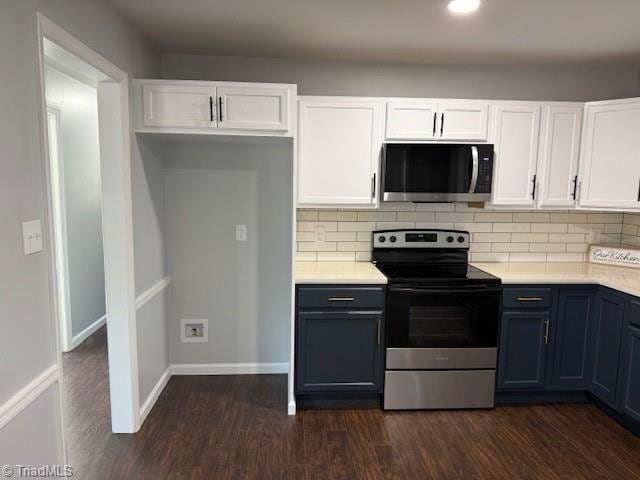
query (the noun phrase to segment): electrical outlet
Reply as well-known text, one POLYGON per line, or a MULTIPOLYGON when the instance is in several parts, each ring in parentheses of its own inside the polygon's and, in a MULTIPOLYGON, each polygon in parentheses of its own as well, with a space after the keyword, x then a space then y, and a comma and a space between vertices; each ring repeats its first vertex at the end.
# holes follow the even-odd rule
POLYGON ((236 241, 246 241, 247 239, 247 225, 239 224, 237 224, 235 228, 236 228, 236 241))
POLYGON ((326 235, 326 228, 324 227, 316 227, 314 231, 315 231, 315 241, 320 242, 321 242, 325 241, 326 235))
POLYGON ((181 341, 183 343, 208 343, 208 319, 180 319, 181 341))
POLYGON ((42 251, 43 247, 43 241, 42 237, 41 224, 40 220, 36 220, 22 223, 23 244, 24 255, 30 255, 42 251))

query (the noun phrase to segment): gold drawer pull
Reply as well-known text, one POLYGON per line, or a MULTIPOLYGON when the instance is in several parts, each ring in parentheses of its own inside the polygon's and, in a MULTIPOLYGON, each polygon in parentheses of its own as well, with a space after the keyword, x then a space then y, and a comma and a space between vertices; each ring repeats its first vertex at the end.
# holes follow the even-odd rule
POLYGON ((544 299, 541 297, 517 297, 517 301, 541 301, 544 299))
POLYGON ((380 345, 381 341, 381 319, 378 319, 377 322, 377 344, 380 345))
POLYGON ((544 323, 545 327, 544 339, 544 343, 547 344, 549 343, 549 319, 546 319, 544 323))
POLYGON ((333 302, 339 302, 337 301, 344 302, 348 302, 356 300, 353 298, 355 297, 330 297, 329 296, 328 301, 333 302))

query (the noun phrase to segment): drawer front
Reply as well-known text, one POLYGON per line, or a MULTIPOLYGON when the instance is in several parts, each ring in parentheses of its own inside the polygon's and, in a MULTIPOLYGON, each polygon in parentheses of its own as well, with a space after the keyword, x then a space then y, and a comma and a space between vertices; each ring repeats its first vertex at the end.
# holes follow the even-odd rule
POLYGON ((528 308, 549 308, 551 301, 551 289, 547 288, 505 288, 503 291, 503 308, 515 308, 519 309, 528 308))
POLYGON ((369 308, 382 309, 384 306, 384 289, 381 287, 320 287, 305 286, 298 289, 298 309, 314 309, 318 308, 327 309, 354 309, 369 308))

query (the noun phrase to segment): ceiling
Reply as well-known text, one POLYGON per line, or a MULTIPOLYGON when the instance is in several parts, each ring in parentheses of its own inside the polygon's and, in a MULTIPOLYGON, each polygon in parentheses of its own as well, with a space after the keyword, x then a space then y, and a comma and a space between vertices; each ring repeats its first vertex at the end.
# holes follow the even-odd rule
POLYGON ((125 16, 164 53, 310 58, 419 63, 465 64, 640 64, 640 0, 484 0, 478 12, 465 16, 454 16, 446 10, 448 0, 126 0, 112 0, 125 16))

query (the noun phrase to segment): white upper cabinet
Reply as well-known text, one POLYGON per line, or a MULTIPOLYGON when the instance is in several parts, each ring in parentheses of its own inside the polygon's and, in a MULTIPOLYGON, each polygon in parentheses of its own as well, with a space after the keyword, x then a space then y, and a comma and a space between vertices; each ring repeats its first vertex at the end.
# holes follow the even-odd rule
POLYGON ((218 128, 284 131, 288 130, 289 120, 288 110, 289 100, 289 89, 280 87, 250 87, 218 86, 217 91, 219 112, 218 113, 218 128))
POLYGON ((295 129, 291 127, 291 119, 296 114, 290 110, 295 107, 296 85, 275 84, 187 81, 161 80, 134 80, 134 93, 136 113, 136 131, 148 133, 180 133, 205 134, 292 136, 295 129))
POLYGON ((422 100, 415 100, 395 100, 387 102, 386 129, 386 140, 448 140, 471 141, 483 141, 487 140, 488 126, 489 101, 458 100, 442 101, 426 99, 422 100))
POLYGON ((181 128, 208 129, 215 128, 216 120, 213 102, 215 95, 215 87, 210 85, 186 84, 179 85, 163 83, 142 84, 143 112, 143 127, 176 127, 181 128))
POLYGON ((388 102, 387 107, 386 130, 386 138, 390 140, 436 139, 437 110, 438 104, 428 101, 422 102, 388 102))
POLYGON ((487 139, 488 127, 488 116, 489 106, 488 102, 458 101, 449 103, 439 103, 438 108, 439 134, 441 139, 450 140, 484 141, 487 139))
POLYGON ((498 103, 496 110, 496 122, 494 143, 495 155, 494 161, 493 204, 498 205, 534 207, 538 184, 536 175, 541 108, 539 104, 532 104, 528 102, 515 102, 513 103, 498 103))
POLYGON ((542 125, 540 137, 540 147, 538 163, 538 177, 540 181, 540 191, 538 205, 543 208, 565 207, 574 208, 576 204, 578 181, 578 166, 582 126, 583 104, 561 106, 557 105, 544 106, 542 125))
POLYGON ((384 133, 384 102, 359 98, 311 97, 301 97, 299 105, 298 168, 298 206, 329 206, 376 207, 377 174, 384 133))
POLYGON ((585 131, 582 150, 582 164, 580 170, 581 189, 579 200, 581 207, 592 208, 640 209, 640 149, 638 145, 640 134, 640 98, 633 99, 587 103, 585 117, 585 131))

